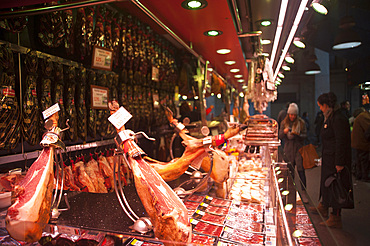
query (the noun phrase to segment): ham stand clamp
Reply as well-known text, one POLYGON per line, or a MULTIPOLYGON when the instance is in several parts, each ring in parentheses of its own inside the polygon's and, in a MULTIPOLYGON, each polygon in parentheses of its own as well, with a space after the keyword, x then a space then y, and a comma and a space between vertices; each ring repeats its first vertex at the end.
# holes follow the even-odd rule
POLYGON ((115 157, 113 173, 114 171, 114 181, 115 191, 119 202, 122 208, 125 213, 134 223, 130 228, 142 234, 144 234, 152 230, 153 226, 150 218, 146 217, 141 217, 137 216, 130 206, 128 202, 124 193, 120 174, 121 170, 121 164, 124 163, 131 169, 131 167, 126 157, 126 154, 122 148, 122 143, 129 139, 134 140, 136 135, 141 134, 146 138, 153 141, 156 139, 148 137, 144 132, 135 133, 130 130, 124 130, 119 133, 119 135, 114 138, 117 148, 114 152, 114 159, 115 157))

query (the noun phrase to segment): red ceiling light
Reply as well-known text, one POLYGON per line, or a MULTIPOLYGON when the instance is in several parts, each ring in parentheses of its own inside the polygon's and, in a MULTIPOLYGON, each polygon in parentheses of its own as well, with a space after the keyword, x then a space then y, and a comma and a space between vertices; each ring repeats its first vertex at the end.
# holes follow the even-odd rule
POLYGON ((182 7, 189 10, 195 10, 204 8, 208 5, 207 1, 203 0, 185 0, 187 1, 183 1, 181 4, 182 7))

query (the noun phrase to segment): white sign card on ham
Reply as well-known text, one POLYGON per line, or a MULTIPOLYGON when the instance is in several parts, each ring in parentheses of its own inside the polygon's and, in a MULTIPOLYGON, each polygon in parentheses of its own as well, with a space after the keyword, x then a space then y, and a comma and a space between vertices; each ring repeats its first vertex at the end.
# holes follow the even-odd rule
POLYGON ((44 119, 46 119, 55 113, 61 110, 60 109, 60 108, 58 103, 55 104, 42 112, 44 119))
POLYGON ((132 116, 125 108, 121 106, 115 113, 111 115, 108 119, 115 127, 115 128, 119 129, 123 127, 126 123, 127 122, 132 118, 132 116))

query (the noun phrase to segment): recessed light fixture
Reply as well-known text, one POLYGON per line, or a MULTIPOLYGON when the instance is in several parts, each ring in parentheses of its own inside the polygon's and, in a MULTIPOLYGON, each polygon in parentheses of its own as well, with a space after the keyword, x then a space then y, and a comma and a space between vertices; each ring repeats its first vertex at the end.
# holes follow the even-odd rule
POLYGON ((231 50, 229 49, 220 49, 216 51, 218 54, 227 54, 231 52, 231 50))
POLYGON ((234 69, 230 69, 230 72, 235 73, 239 72, 241 70, 236 68, 234 69))
POLYGON ((213 68, 208 68, 207 70, 210 72, 214 71, 213 70, 213 68))
POLYGON ((284 74, 280 73, 278 73, 278 77, 279 77, 283 79, 285 77, 284 74))
POLYGON ((263 53, 260 55, 267 57, 269 56, 269 53, 263 53))
POLYGON ((285 57, 285 61, 288 63, 293 64, 295 62, 294 58, 290 55, 288 53, 285 57))
POLYGON ((282 82, 281 78, 277 77, 279 78, 276 78, 276 81, 281 83, 282 82))
POLYGON ((328 13, 328 11, 326 7, 319 2, 312 1, 314 2, 311 5, 314 10, 318 13, 322 14, 323 15, 327 15, 328 13))
POLYGON ((244 93, 242 92, 240 92, 239 95, 240 97, 244 97, 244 93))
POLYGON ((197 100, 200 98, 197 96, 195 96, 194 99, 197 100))
POLYGON ((233 61, 225 61, 225 64, 228 65, 233 65, 237 62, 233 61))
POLYGON ((183 1, 181 4, 182 7, 189 10, 195 10, 205 8, 208 4, 206 0, 185 0, 187 1, 183 1))
POLYGON ((291 69, 289 66, 285 65, 283 65, 282 68, 284 71, 290 71, 291 69))
POLYGON ((185 95, 183 95, 182 98, 183 100, 187 100, 187 96, 185 95))
POLYGON ((260 25, 266 27, 271 25, 273 23, 269 20, 262 20, 260 23, 260 25))
POLYGON ((246 80, 242 79, 236 80, 240 83, 242 83, 246 80))
POLYGON ((222 31, 216 30, 210 30, 203 33, 203 34, 207 36, 212 36, 210 37, 218 36, 222 34, 222 31))
POLYGON ((244 76, 242 75, 236 75, 233 77, 238 78, 242 78, 244 76))
POLYGON ((303 49, 305 48, 305 42, 304 44, 303 39, 296 37, 293 39, 293 44, 297 47, 303 49))
POLYGON ((261 44, 264 45, 266 45, 271 44, 271 40, 265 39, 263 40, 261 40, 261 44))
POLYGON ((249 86, 246 85, 242 86, 242 89, 248 89, 248 87, 249 86))
POLYGON ((219 99, 222 97, 221 93, 218 93, 217 96, 218 100, 219 99))

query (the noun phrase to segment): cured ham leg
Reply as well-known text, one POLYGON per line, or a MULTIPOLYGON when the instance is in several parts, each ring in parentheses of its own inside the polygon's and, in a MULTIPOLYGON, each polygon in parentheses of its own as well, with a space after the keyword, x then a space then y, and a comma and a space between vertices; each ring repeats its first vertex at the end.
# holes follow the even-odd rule
MULTIPOLYGON (((54 183, 53 165, 54 157, 54 148, 52 144, 50 147, 44 147, 40 155, 37 159, 31 166, 26 175, 14 192, 16 195, 15 201, 8 209, 5 221, 6 221, 6 228, 11 237, 20 241, 33 242, 37 241, 41 238, 43 229, 49 221, 54 183)), ((60 129, 56 127, 58 120, 57 113, 50 117, 53 122, 53 128, 51 131, 58 133, 60 129)))
POLYGON ((190 163, 203 153, 205 152, 204 149, 200 148, 201 149, 190 150, 186 150, 180 158, 176 158, 172 160, 169 162, 161 162, 146 156, 143 157, 158 174, 162 177, 164 181, 170 181, 174 180, 178 178, 183 174, 184 174, 187 169, 188 168, 190 163))
MULTIPOLYGON (((167 241, 164 245, 176 245, 175 242, 191 243, 191 236, 192 234, 191 227, 188 216, 188 211, 180 199, 161 177, 142 157, 143 152, 132 139, 120 139, 123 141, 124 153, 128 153, 128 161, 133 173, 137 192, 147 213, 153 224, 155 236, 159 239, 167 241)), ((119 108, 118 103, 108 104, 112 114, 116 112, 119 108)), ((124 131, 124 127, 123 127, 117 131, 119 132, 124 131)), ((129 131, 123 132, 129 134, 129 131)))
MULTIPOLYGON (((192 234, 187 209, 179 198, 155 170, 143 159, 139 156, 135 158, 129 156, 128 160, 133 171, 136 189, 145 209, 149 216, 153 224, 155 236, 159 239, 178 242, 190 243, 192 234)), ((130 143, 125 144, 125 154, 131 151, 130 143)), ((166 245, 172 245, 169 241, 166 245)))

